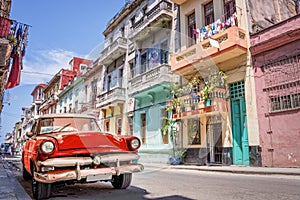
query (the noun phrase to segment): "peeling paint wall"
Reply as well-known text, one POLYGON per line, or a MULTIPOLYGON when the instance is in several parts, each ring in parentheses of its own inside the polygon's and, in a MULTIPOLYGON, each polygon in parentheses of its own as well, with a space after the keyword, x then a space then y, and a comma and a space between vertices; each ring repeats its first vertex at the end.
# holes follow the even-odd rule
POLYGON ((254 33, 268 27, 273 25, 279 22, 289 18, 297 14, 296 9, 297 11, 297 4, 299 7, 300 1, 292 0, 267 0, 269 1, 261 0, 249 0, 245 2, 249 3, 248 4, 248 11, 250 15, 250 26, 249 28, 251 33, 254 33))

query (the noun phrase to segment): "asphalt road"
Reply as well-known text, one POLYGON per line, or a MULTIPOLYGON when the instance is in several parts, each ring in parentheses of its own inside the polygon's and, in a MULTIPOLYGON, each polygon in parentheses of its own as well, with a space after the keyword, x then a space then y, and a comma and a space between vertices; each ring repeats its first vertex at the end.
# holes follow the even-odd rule
MULTIPOLYGON (((212 200, 217 199, 223 200, 232 199, 236 200, 240 199, 247 200, 258 199, 269 200, 293 199, 292 200, 300 199, 300 176, 283 176, 247 175, 211 172, 205 172, 190 170, 146 168, 144 172, 138 174, 134 174, 131 186, 125 190, 117 190, 113 189, 110 183, 77 184, 76 185, 54 188, 50 200, 81 199, 92 199, 111 200, 126 199, 130 200, 141 199, 165 199, 169 200, 208 199, 212 200)), ((31 188, 30 181, 23 181, 20 172, 16 172, 17 178, 30 196, 31 194, 31 188)))

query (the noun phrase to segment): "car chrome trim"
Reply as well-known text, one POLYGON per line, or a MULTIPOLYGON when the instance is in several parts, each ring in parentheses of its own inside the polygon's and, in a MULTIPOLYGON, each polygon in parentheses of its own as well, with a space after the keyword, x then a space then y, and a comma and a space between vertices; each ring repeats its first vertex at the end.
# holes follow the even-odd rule
POLYGON ((113 175, 118 175, 126 173, 132 173, 139 172, 143 171, 144 167, 143 165, 139 164, 119 165, 118 163, 116 167, 97 168, 95 169, 80 169, 80 165, 78 164, 77 163, 76 170, 72 170, 67 172, 52 174, 34 172, 34 179, 37 181, 44 183, 51 183, 59 181, 78 180, 85 178, 90 175, 102 175, 110 173, 113 175))
POLYGON ((44 161, 39 161, 38 164, 40 166, 45 166, 62 167, 75 166, 78 162, 80 166, 92 164, 92 158, 88 157, 63 157, 61 158, 54 158, 48 159, 44 161))
MULTIPOLYGON (((79 165, 80 166, 89 165, 93 163, 93 158, 89 157, 63 157, 59 158, 54 158, 48 159, 44 161, 39 161, 38 164, 40 166, 45 166, 62 167, 75 166, 79 165)), ((117 159, 120 162, 125 161, 129 161, 139 159, 139 155, 135 154, 110 154, 106 155, 102 155, 98 157, 100 157, 100 163, 112 163, 117 162, 117 159)))

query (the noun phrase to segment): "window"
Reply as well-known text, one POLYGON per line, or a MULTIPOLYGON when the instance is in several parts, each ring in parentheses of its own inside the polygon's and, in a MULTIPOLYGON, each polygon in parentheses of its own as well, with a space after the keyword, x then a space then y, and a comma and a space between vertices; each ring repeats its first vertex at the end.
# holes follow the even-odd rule
POLYGON ((131 78, 134 78, 136 73, 135 72, 135 66, 134 62, 130 62, 129 65, 130 68, 131 78))
POLYGON ((236 11, 236 7, 235 0, 224 0, 224 14, 225 20, 229 19, 236 11))
POLYGON ((110 91, 111 81, 111 75, 109 75, 111 74, 107 75, 107 91, 110 91))
POLYGON ((135 16, 134 16, 130 19, 131 23, 132 28, 133 27, 135 22, 135 16))
POLYGON ((122 87, 123 73, 124 69, 122 68, 120 68, 119 71, 118 84, 119 87, 122 87))
POLYGON ((169 46, 168 41, 164 41, 163 43, 162 41, 161 48, 161 62, 162 64, 166 64, 168 63, 169 55, 169 46))
POLYGON ((75 105, 74 109, 74 112, 77 112, 78 110, 78 100, 76 100, 75 103, 74 107, 75 105))
POLYGON ((109 120, 105 120, 104 125, 105 123, 105 131, 108 132, 110 131, 110 121, 109 120))
POLYGON ((147 64, 147 52, 144 52, 141 56, 141 70, 140 68, 141 74, 145 72, 146 72, 147 64))
POLYGON ((201 144, 200 131, 200 119, 189 119, 188 122, 188 144, 190 145, 201 144))
POLYGON ((147 12, 147 5, 143 7, 142 10, 143 15, 145 16, 147 12))
MULTIPOLYGON (((166 132, 162 134, 162 143, 164 144, 168 144, 169 142, 169 131, 167 130, 166 132)), ((168 116, 168 114, 165 108, 161 110, 161 115, 163 118, 167 118, 168 116)), ((168 120, 164 119, 162 121, 162 127, 164 127, 166 125, 167 121, 168 120)))
POLYGON ((196 35, 194 33, 194 29, 196 29, 196 23, 195 16, 195 12, 193 12, 193 13, 187 16, 188 32, 188 46, 191 46, 195 44, 196 42, 196 35))
POLYGON ((121 35, 121 37, 125 37, 125 27, 123 25, 120 29, 121 35))
POLYGON ((270 112, 299 109, 300 107, 300 84, 299 80, 300 74, 300 54, 293 56, 270 63, 268 63, 263 66, 263 70, 265 81, 265 86, 264 90, 269 99, 269 108, 270 112))
POLYGON ((214 22, 214 10, 213 1, 210 2, 204 6, 204 11, 205 21, 205 25, 208 25, 214 22))
POLYGON ((95 80, 91 82, 92 91, 91 98, 92 105, 94 105, 95 101, 96 103, 97 89, 97 80, 95 80))
POLYGON ((80 64, 80 70, 82 71, 86 69, 87 67, 88 66, 84 64, 80 64))
POLYGON ((146 113, 142 113, 141 116, 141 136, 142 144, 146 144, 146 113))
POLYGON ((133 116, 129 116, 128 118, 128 122, 130 131, 130 135, 133 135, 133 116))
POLYGON ((117 118, 116 128, 117 132, 117 135, 121 135, 122 129, 122 118, 117 118))

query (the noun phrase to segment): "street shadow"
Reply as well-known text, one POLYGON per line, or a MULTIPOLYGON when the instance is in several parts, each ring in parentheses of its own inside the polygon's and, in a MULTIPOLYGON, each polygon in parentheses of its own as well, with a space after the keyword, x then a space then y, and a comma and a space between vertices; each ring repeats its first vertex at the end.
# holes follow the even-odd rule
POLYGON ((187 198, 177 195, 155 198, 150 198, 144 197, 149 194, 145 189, 133 186, 131 186, 126 189, 114 189, 110 183, 93 183, 91 184, 77 184, 69 186, 61 187, 57 187, 53 188, 53 191, 50 199, 54 200, 67 199, 91 199, 112 200, 121 200, 119 199, 126 200, 154 200, 192 200, 187 198))

